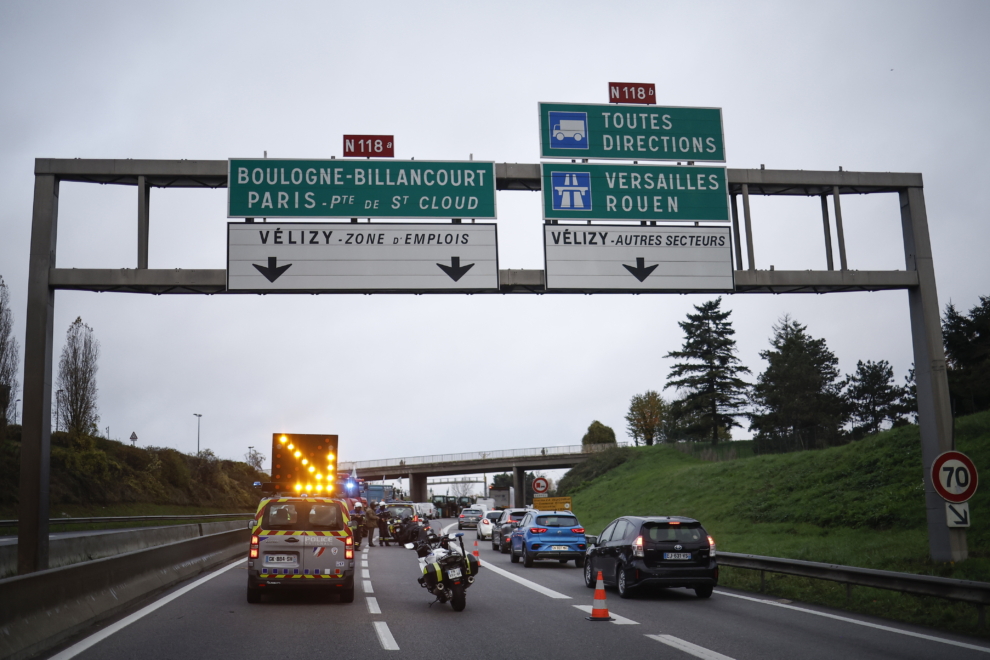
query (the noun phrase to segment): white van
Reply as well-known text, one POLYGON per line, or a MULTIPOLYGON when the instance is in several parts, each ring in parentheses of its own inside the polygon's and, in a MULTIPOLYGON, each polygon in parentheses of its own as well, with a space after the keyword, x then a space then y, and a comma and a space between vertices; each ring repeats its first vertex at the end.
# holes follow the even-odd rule
POLYGON ((431 520, 438 518, 438 513, 434 504, 429 502, 413 503, 419 517, 426 518, 426 519, 431 520))

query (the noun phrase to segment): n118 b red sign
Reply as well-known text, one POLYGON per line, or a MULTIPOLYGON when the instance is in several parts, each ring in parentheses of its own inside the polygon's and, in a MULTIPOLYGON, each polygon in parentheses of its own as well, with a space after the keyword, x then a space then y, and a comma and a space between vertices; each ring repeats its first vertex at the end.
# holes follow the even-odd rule
POLYGON ((394 136, 390 135, 343 135, 344 144, 343 157, 394 157, 394 136))
POLYGON ((609 102, 616 103, 656 104, 655 84, 635 83, 621 83, 609 82, 609 102))

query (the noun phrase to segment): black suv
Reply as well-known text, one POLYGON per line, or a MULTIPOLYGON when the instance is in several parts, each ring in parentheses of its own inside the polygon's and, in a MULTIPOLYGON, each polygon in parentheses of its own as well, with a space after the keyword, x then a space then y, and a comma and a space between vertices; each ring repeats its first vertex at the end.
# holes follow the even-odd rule
POLYGON ((527 508, 510 508, 502 511, 502 514, 494 524, 492 535, 492 546, 493 550, 498 550, 503 554, 508 554, 510 551, 510 538, 513 532, 528 511, 532 510, 527 508))
POLYGON ((698 521, 684 517, 622 517, 610 523, 599 537, 589 535, 584 574, 585 584, 590 588, 596 587, 597 574, 601 570, 605 584, 615 586, 621 598, 628 598, 635 589, 648 585, 693 588, 699 598, 709 598, 718 582, 718 571, 715 542, 698 521))

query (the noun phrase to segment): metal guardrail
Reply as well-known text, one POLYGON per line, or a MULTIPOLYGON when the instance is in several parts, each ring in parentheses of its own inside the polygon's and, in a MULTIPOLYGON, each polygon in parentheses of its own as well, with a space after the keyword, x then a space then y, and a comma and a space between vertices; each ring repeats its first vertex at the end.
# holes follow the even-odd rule
MULTIPOLYGON (((220 514, 136 516, 102 517, 78 518, 55 518, 49 519, 49 525, 68 524, 88 524, 130 522, 185 521, 200 521, 235 518, 246 518, 253 517, 254 513, 244 512, 242 513, 220 514)), ((0 527, 12 527, 17 526, 19 520, 0 520, 0 527)))
POLYGON ((771 572, 844 583, 849 589, 853 586, 864 586, 923 596, 930 596, 976 604, 978 608, 979 626, 986 626, 984 607, 990 603, 990 583, 863 568, 832 564, 718 551, 718 563, 724 566, 761 571, 761 592, 765 591, 764 572, 771 572))
POLYGON ((342 473, 355 468, 360 469, 386 467, 401 467, 434 463, 469 461, 508 458, 517 458, 566 455, 597 452, 618 446, 625 447, 630 443, 623 442, 613 444, 550 446, 533 448, 435 455, 353 462, 339 462, 338 467, 338 472, 342 473))

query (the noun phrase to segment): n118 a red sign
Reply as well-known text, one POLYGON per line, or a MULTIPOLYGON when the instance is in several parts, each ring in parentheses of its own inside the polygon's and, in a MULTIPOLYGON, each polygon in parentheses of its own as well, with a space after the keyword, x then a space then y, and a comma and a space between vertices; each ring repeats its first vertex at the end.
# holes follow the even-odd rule
POLYGON ((390 135, 343 135, 344 144, 343 157, 394 157, 394 136, 390 135))
POLYGON ((621 83, 609 82, 609 103, 656 104, 655 84, 635 83, 621 83))

